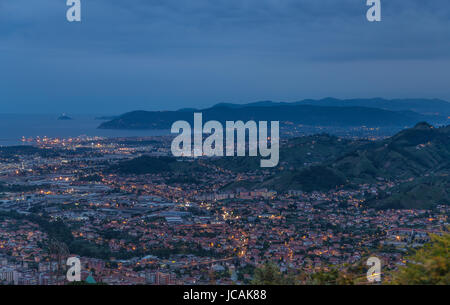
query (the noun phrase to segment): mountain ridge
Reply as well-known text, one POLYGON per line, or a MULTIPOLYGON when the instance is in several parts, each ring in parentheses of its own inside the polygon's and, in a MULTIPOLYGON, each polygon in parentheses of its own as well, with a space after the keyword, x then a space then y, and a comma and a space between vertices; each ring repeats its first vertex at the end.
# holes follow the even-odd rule
MULTIPOLYGON (((348 127, 366 126, 371 127, 410 127, 421 121, 429 121, 434 124, 443 124, 448 121, 450 116, 434 115, 427 115, 415 112, 408 107, 400 107, 401 109, 395 111, 371 107, 354 105, 346 106, 339 106, 343 103, 351 103, 342 100, 338 106, 330 106, 329 104, 340 100, 328 98, 317 102, 313 100, 306 100, 295 103, 278 103, 267 101, 257 102, 244 105, 221 103, 209 108, 199 110, 192 108, 186 108, 175 111, 146 111, 142 110, 129 112, 101 124, 98 128, 103 129, 169 129, 174 121, 182 120, 193 123, 193 112, 202 112, 205 120, 216 120, 221 122, 243 120, 270 121, 275 120, 311 126, 348 127), (312 105, 308 103, 323 103, 320 105, 312 105)), ((450 103, 439 100, 439 104, 448 105, 448 112, 450 115, 450 103)), ((357 100, 368 106, 368 100, 357 100)))
POLYGON ((450 116, 450 103, 441 99, 421 99, 417 98, 407 99, 386 99, 377 97, 373 98, 360 99, 356 98, 352 99, 339 99, 331 97, 320 99, 306 99, 298 101, 290 102, 258 101, 245 104, 223 103, 219 103, 211 107, 225 106, 233 108, 252 107, 259 106, 270 107, 280 105, 304 105, 323 106, 346 107, 357 106, 361 107, 376 108, 394 111, 411 111, 423 114, 437 115, 441 111, 440 115, 446 116, 450 116))

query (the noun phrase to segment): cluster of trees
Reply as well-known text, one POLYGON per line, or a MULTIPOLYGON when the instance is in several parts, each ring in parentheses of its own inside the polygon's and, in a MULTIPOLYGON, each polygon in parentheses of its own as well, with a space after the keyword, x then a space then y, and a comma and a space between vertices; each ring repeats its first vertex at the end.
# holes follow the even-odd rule
POLYGON ((414 285, 418 284, 425 285, 449 285, 450 283, 450 234, 444 234, 443 236, 433 235, 431 238, 431 242, 426 244, 424 247, 418 250, 413 254, 407 257, 407 264, 392 274, 391 283, 396 284, 414 285))
POLYGON ((36 190, 41 189, 48 187, 48 185, 22 185, 8 184, 0 183, 0 193, 3 192, 11 192, 15 193, 28 192, 36 190))
MULTIPOLYGON (((450 285, 450 258, 449 254, 450 244, 450 234, 446 233, 441 236, 436 235, 432 235, 431 241, 424 246, 405 257, 406 265, 397 269, 383 274, 382 283, 389 285, 450 285)), ((363 263, 353 266, 348 266, 342 269, 332 268, 326 271, 322 271, 310 274, 289 272, 285 273, 281 272, 276 264, 269 262, 254 270, 252 284, 259 285, 296 285, 300 284, 319 285, 349 285, 368 284, 366 277, 367 267, 363 263)))
POLYGON ((146 156, 142 156, 129 160, 120 162, 120 163, 111 166, 109 170, 121 174, 137 174, 135 175, 144 174, 151 174, 164 173, 172 170, 170 166, 172 163, 176 162, 176 159, 172 157, 158 157, 146 156))

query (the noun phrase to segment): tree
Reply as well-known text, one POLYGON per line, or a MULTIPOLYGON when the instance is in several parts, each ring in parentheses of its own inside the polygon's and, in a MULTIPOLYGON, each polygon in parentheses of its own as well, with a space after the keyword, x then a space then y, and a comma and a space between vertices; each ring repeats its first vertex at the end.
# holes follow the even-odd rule
POLYGON ((425 245, 425 246, 406 258, 406 266, 401 267, 396 271, 392 273, 392 279, 391 284, 410 285, 422 284, 429 285, 450 285, 450 272, 449 274, 450 260, 449 252, 450 246, 450 234, 446 233, 441 236, 435 235, 431 235, 431 241, 425 245))
POLYGON ((51 270, 53 274, 55 282, 58 283, 61 275, 62 276, 66 266, 65 263, 69 253, 68 247, 65 243, 61 242, 54 238, 47 239, 46 245, 47 251, 51 259, 56 259, 57 267, 55 273, 51 265, 51 270))
POLYGON ((266 263, 261 267, 255 269, 254 273, 254 277, 252 281, 252 284, 259 285, 279 285, 283 284, 283 277, 278 267, 273 263, 266 263))
POLYGON ((261 267, 254 269, 254 276, 251 284, 258 285, 290 285, 295 284, 295 280, 292 276, 283 274, 275 263, 271 262, 267 262, 261 267))

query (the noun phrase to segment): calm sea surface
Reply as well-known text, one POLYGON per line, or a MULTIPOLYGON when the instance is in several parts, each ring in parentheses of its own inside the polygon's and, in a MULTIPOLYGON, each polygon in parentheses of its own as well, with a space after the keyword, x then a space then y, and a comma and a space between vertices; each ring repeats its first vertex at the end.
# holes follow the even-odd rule
POLYGON ((138 137, 166 135, 171 132, 167 130, 105 130, 96 128, 104 121, 96 119, 94 115, 69 115, 73 120, 58 120, 59 115, 27 115, 5 114, 0 114, 0 146, 6 146, 22 144, 21 140, 23 136, 27 138, 41 136, 65 138, 83 136, 120 137, 138 137))

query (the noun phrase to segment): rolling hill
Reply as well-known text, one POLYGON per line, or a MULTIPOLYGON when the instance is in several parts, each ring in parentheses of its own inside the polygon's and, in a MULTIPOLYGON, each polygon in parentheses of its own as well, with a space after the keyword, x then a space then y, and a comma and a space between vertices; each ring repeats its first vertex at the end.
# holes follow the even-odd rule
MULTIPOLYGON (((419 123, 413 128, 403 130, 394 136, 381 141, 369 143, 348 141, 342 144, 347 148, 338 148, 334 154, 343 153, 338 157, 323 158, 323 162, 302 167, 301 164, 295 162, 296 157, 291 153, 292 159, 284 161, 289 165, 284 165, 285 169, 275 171, 269 179, 247 186, 251 188, 259 188, 264 187, 274 189, 282 192, 293 189, 307 191, 328 191, 342 186, 351 188, 363 183, 373 183, 380 179, 403 181, 409 181, 396 186, 391 192, 392 194, 380 194, 378 198, 371 200, 370 205, 380 208, 428 208, 438 203, 449 204, 450 198, 449 190, 450 186, 450 126, 438 128, 433 127, 427 123, 419 123)), ((296 143, 292 143, 289 149, 296 150, 296 143)), ((286 153, 287 147, 283 147, 282 152, 286 153)), ((296 141, 306 141, 301 138, 296 141)), ((334 145, 331 140, 330 146, 334 145)), ((326 152, 327 148, 321 151, 326 152)), ((229 189, 234 187, 229 185, 229 189)), ((301 153, 297 156, 301 157, 301 153)))
POLYGON ((359 148, 352 152, 338 158, 328 165, 332 168, 342 173, 349 179, 353 181, 371 181, 377 177, 390 178, 399 178, 418 177, 425 174, 433 174, 448 169, 450 162, 450 127, 436 128, 426 123, 419 123, 413 128, 404 130, 394 136, 382 141, 369 144, 359 148))
POLYGON ((375 197, 368 200, 367 205, 380 209, 429 209, 438 204, 445 205, 450 205, 450 176, 444 173, 443 175, 422 177, 397 186, 393 189, 390 189, 390 194, 382 193, 375 197))

